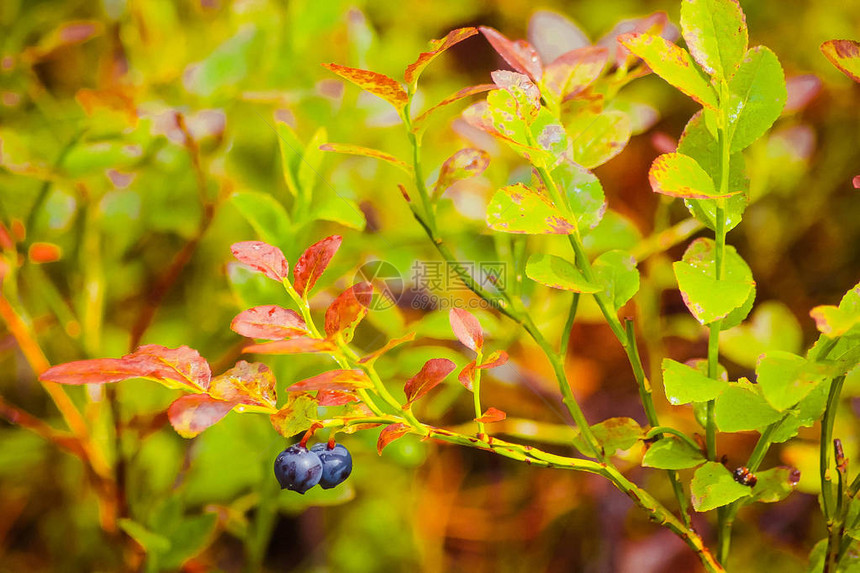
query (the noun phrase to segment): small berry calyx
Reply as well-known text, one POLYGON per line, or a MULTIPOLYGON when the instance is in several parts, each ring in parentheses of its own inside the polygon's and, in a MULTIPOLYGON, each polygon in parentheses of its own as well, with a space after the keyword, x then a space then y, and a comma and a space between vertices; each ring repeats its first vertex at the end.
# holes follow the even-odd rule
POLYGON ((352 469, 352 458, 347 448, 341 444, 323 443, 318 443, 311 448, 311 452, 317 454, 323 464, 322 475, 319 481, 319 485, 324 489, 329 489, 338 485, 347 479, 351 473, 352 469))
POLYGON ((275 475, 282 489, 288 489, 303 494, 319 483, 323 472, 323 464, 319 456, 314 452, 310 451, 303 445, 299 443, 290 446, 280 453, 275 460, 274 469, 275 475))

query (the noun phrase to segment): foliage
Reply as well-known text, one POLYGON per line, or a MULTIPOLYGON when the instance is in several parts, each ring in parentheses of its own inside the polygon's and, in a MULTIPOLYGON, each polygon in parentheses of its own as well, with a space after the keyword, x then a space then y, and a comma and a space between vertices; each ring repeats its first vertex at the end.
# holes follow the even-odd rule
POLYGON ((0 62, 0 303, 7 374, 0 380, 3 456, 0 547, 13 567, 31 570, 218 569, 277 570, 514 569, 626 569, 639 539, 669 547, 664 527, 687 547, 668 551, 660 570, 755 571, 775 563, 830 572, 857 568, 860 481, 848 465, 858 448, 849 402, 860 391, 860 284, 856 284, 857 154, 856 106, 850 105, 860 49, 834 19, 819 39, 796 41, 787 15, 733 0, 684 0, 649 15, 619 22, 609 7, 578 13, 587 29, 612 29, 595 43, 567 15, 501 2, 491 15, 471 1, 441 10, 415 5, 401 12, 379 3, 174 3, 159 1, 76 8, 62 3, 10 3, 0 9, 3 53, 0 62), (355 472, 346 483, 306 492, 279 491, 271 460, 297 435, 303 447, 314 436, 350 445, 355 472), (757 533, 756 519, 791 526, 791 511, 812 524, 791 550, 757 533), (492 550, 481 564, 452 552, 445 537, 492 550), (619 552, 571 548, 572 534, 588 545, 621 548, 619 552), (34 546, 3 532, 38 531, 34 546), (513 39, 519 17, 528 21, 528 40, 513 39), (603 513, 624 525, 598 528, 603 513), (326 511, 324 532, 314 511, 326 511))

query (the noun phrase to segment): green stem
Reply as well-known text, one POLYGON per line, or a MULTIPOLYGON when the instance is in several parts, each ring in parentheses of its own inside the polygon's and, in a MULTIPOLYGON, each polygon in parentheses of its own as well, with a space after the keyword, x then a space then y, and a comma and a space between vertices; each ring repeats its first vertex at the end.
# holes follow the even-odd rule
POLYGON ((833 380, 829 392, 826 408, 822 420, 820 442, 820 474, 823 511, 829 527, 832 527, 836 516, 834 512, 834 496, 830 471, 830 450, 832 442, 833 429, 836 413, 845 376, 839 376, 833 380))
MULTIPOLYGON (((482 417, 482 410, 480 396, 481 369, 475 367, 472 393, 476 419, 482 417)), ((477 421, 478 431, 479 436, 485 436, 485 426, 483 422, 477 421)), ((481 365, 483 356, 481 350, 477 350, 477 355, 475 361, 477 366, 481 365)))
POLYGON ((657 426, 650 429, 645 435, 645 439, 650 439, 661 436, 664 434, 671 434, 681 439, 694 449, 696 450, 700 450, 700 445, 680 430, 666 426, 657 426))

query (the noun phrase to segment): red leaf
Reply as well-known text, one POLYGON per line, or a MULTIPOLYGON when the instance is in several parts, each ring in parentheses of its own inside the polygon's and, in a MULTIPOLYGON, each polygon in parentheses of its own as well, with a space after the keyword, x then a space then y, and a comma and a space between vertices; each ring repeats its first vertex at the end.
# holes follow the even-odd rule
POLYGON ((275 377, 266 365, 259 363, 249 363, 240 359, 233 368, 211 380, 209 392, 210 396, 217 399, 238 403, 272 408, 276 407, 275 377))
POLYGON ((268 277, 279 282, 288 278, 289 272, 289 264, 280 249, 261 241, 246 241, 233 244, 231 248, 231 252, 237 260, 253 269, 263 273, 268 277))
POLYGON ((381 431, 380 435, 377 442, 377 450, 379 455, 381 455, 384 448, 393 441, 411 432, 410 427, 402 423, 397 423, 389 425, 381 431))
POLYGON ((400 83, 389 77, 372 71, 348 67, 336 64, 321 64, 326 68, 363 89, 386 100, 396 108, 398 112, 402 112, 409 100, 407 93, 403 88, 400 83))
POLYGON ((317 395, 317 402, 319 406, 337 406, 360 401, 360 398, 353 392, 329 390, 320 390, 317 395))
POLYGON ((326 143, 319 147, 320 150, 369 157, 385 161, 403 170, 410 175, 412 174, 412 168, 404 161, 392 155, 376 149, 364 147, 356 145, 341 143, 326 143))
POLYGON ((503 59, 517 71, 526 74, 535 82, 539 82, 542 76, 543 68, 537 51, 526 40, 518 40, 513 42, 493 28, 483 26, 479 28, 481 32, 503 59))
POLYGON ((431 114, 439 109, 466 97, 498 88, 495 84, 479 84, 481 85, 470 86, 462 89, 448 97, 432 107, 428 109, 419 116, 413 120, 413 130, 417 131, 423 124, 431 114))
POLYGON ((293 269, 293 286, 300 296, 305 296, 306 291, 310 291, 323 273, 334 255, 341 245, 342 237, 338 235, 332 235, 312 245, 301 255, 293 269))
POLYGON ((61 259, 62 251, 59 246, 50 243, 36 242, 29 247, 28 256, 31 261, 38 264, 54 262, 61 259))
MULTIPOLYGON (((158 345, 146 345, 139 348, 134 352, 119 359, 96 359, 71 362, 49 368, 38 377, 41 381, 65 384, 111 383, 133 378, 149 378, 160 382, 171 381, 190 388, 207 391, 210 382, 211 372, 208 363, 194 350, 184 345, 174 350, 158 345)), ((166 384, 171 387, 176 384, 166 384)))
POLYGON ((233 407, 235 403, 215 399, 205 394, 193 394, 182 396, 173 402, 168 409, 168 416, 171 424, 179 435, 186 438, 193 438, 209 427, 221 420, 233 407))
POLYGON ((412 84, 416 82, 423 71, 429 63, 439 55, 454 45, 476 34, 477 30, 472 27, 466 27, 453 30, 447 34, 444 38, 430 41, 431 51, 421 53, 416 61, 407 67, 405 73, 405 79, 408 84, 412 84))
POLYGON ((474 374, 476 367, 476 363, 473 359, 466 367, 464 367, 458 375, 458 379, 465 388, 471 392, 473 391, 474 374))
POLYGON ((360 388, 367 388, 372 387, 372 383, 365 373, 361 370, 354 369, 352 370, 332 370, 298 382, 287 388, 289 392, 302 391, 317 391, 321 390, 330 391, 351 391, 360 388))
POLYGON ((415 337, 415 332, 411 332, 401 337, 389 340, 383 347, 365 356, 359 360, 359 363, 364 364, 373 362, 385 353, 397 346, 405 342, 413 340, 415 337))
POLYGON ((312 338, 301 337, 291 339, 246 346, 242 353, 270 354, 291 354, 314 353, 324 353, 334 351, 337 347, 331 341, 312 338))
POLYGON ((269 340, 281 340, 304 336, 309 334, 304 320, 295 311, 286 309, 276 305, 264 305, 247 309, 236 316, 231 323, 231 329, 243 336, 269 340))
POLYGON ((427 361, 418 373, 407 381, 404 389, 407 397, 407 405, 421 398, 442 381, 455 369, 456 365, 450 360, 442 358, 435 358, 427 361))
POLYGON ((860 189, 860 175, 853 177, 853 185, 855 189, 860 189))
POLYGON ((354 329, 367 313, 372 294, 372 284, 363 282, 355 285, 346 290, 334 300, 327 310, 325 316, 325 330, 326 334, 329 339, 342 332, 347 341, 351 340, 354 329))
POLYGON ((478 368, 483 369, 488 369, 497 367, 506 364, 509 358, 506 351, 502 350, 498 350, 488 355, 478 368))
POLYGON ((506 419, 506 413, 493 407, 490 407, 483 413, 481 417, 475 419, 476 422, 489 423, 499 422, 506 419))
POLYGON ((470 313, 464 309, 452 308, 449 313, 449 321, 452 329, 455 335, 460 342, 472 350, 478 352, 483 346, 483 334, 481 326, 478 320, 470 313))

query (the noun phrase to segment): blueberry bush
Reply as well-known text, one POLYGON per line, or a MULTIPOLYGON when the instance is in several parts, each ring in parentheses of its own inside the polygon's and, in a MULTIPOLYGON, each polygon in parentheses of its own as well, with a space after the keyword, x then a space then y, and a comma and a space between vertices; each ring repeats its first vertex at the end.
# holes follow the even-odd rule
POLYGON ((11 570, 300 571, 486 570, 759 571, 766 567, 829 573, 860 568, 860 474, 848 461, 857 455, 856 399, 860 396, 860 179, 859 42, 839 36, 855 34, 860 12, 810 4, 801 15, 734 0, 652 1, 648 15, 624 14, 629 5, 595 2, 537 10, 511 2, 393 7, 383 2, 104 2, 95 7, 71 2, 12 2, 0 9, 0 230, 4 375, 0 376, 0 554, 11 570))

